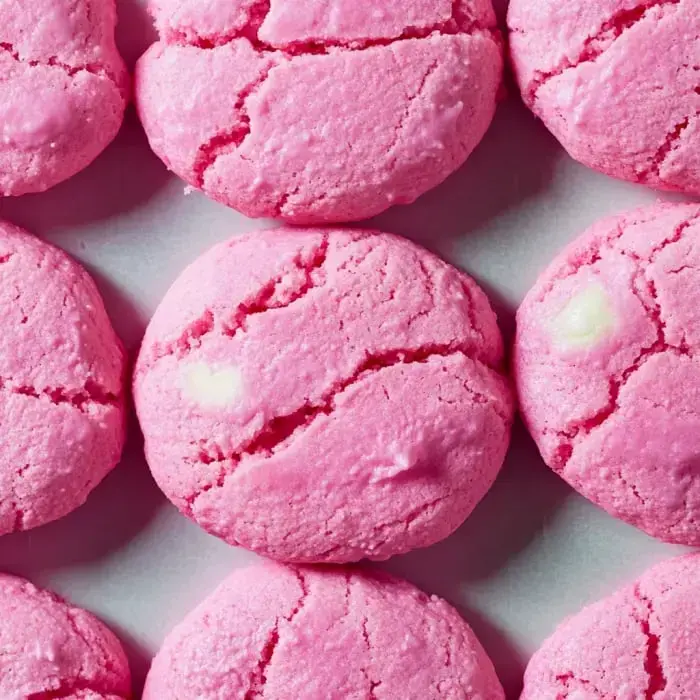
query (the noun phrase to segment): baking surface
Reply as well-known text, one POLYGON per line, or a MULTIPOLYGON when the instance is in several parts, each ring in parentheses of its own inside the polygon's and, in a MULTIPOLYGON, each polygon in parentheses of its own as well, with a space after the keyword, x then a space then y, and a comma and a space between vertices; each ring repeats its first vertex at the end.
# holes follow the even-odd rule
MULTIPOLYGON (((472 625, 493 658, 509 699, 517 697, 526 660, 562 618, 642 572, 648 565, 684 550, 658 542, 611 518, 579 496, 544 466, 523 428, 517 424, 510 453, 499 480, 467 523, 444 543, 393 560, 383 566, 454 603, 472 625)), ((562 246, 599 217, 658 199, 659 194, 594 173, 573 162, 513 95, 501 105, 492 128, 469 162, 446 183, 411 206, 393 209, 369 224, 414 239, 473 275, 489 293, 508 341, 512 337, 515 309, 539 272, 562 246)), ((142 455, 138 428, 132 418, 129 442, 122 463, 76 513, 45 528, 0 538, 0 569, 29 577, 99 614, 122 638, 129 650, 138 693, 150 660, 170 628, 232 569, 254 558, 207 535, 168 504, 153 482, 142 455)), ((88 267, 99 284, 114 324, 133 357, 149 318, 171 282, 188 262, 219 240, 263 226, 195 193, 185 197, 183 184, 150 152, 132 108, 119 138, 88 170, 47 193, 0 201, 0 214, 67 250, 88 267)), ((150 22, 138 0, 120 0, 120 45, 130 65, 152 38, 150 22)))

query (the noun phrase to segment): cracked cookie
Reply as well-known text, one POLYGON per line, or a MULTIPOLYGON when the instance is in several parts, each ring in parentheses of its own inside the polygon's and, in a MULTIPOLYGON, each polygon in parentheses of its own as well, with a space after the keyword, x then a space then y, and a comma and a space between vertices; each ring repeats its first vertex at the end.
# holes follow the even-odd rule
POLYGON ((125 359, 122 347, 111 326, 98 291, 88 274, 64 253, 9 224, 0 222, 0 318, 3 331, 0 338, 0 420, 4 430, 0 431, 0 534, 30 529, 66 515, 85 502, 89 493, 118 462, 124 441, 125 425, 124 379, 125 359))
POLYGON ((128 95, 128 74, 114 43, 116 16, 114 0, 34 0, 20 3, 9 0, 0 0, 0 197, 43 191, 71 177, 89 165, 115 137, 121 125, 128 95))
POLYGON ((525 103, 540 117, 573 158, 590 167, 617 178, 642 183, 660 189, 700 194, 700 4, 695 0, 535 0, 512 0, 509 9, 510 45, 514 69, 525 103))
POLYGON ((408 203, 440 183, 466 160, 486 131, 492 119, 502 75, 502 47, 490 0, 339 0, 331 4, 322 0, 154 0, 150 4, 161 39, 140 59, 136 73, 136 102, 152 147, 170 169, 209 196, 252 217, 270 217, 307 224, 360 220, 377 214, 397 203, 408 203))
POLYGON ((8 575, 0 575, 0 685, 0 697, 7 700, 125 700, 130 697, 130 672, 125 654, 119 641, 99 620, 86 611, 73 607, 51 593, 40 590, 27 581, 8 575))
POLYGON ((280 560, 308 562, 345 562, 368 558, 379 560, 444 539, 464 521, 491 485, 502 464, 508 445, 513 409, 511 389, 502 372, 502 341, 494 314, 483 292, 469 277, 412 243, 392 235, 360 231, 279 229, 238 238, 216 246, 187 269, 169 291, 149 325, 135 369, 134 392, 149 464, 158 484, 179 509, 210 532, 228 541, 280 560))
POLYGON ((249 700, 263 697, 270 700, 304 700, 401 698, 405 700, 503 700, 504 695, 491 662, 468 625, 451 606, 435 596, 428 596, 413 586, 383 573, 334 568, 292 568, 268 562, 237 571, 171 632, 150 668, 143 700, 214 698, 249 700))
POLYGON ((514 366, 522 413, 546 463, 582 494, 616 516, 667 542, 700 546, 700 258, 700 205, 660 204, 599 222, 568 248, 545 271, 518 311, 514 366))
POLYGON ((637 581, 605 599, 588 607, 560 625, 530 661, 525 674, 525 685, 520 700, 694 700, 700 696, 700 679, 698 675, 698 629, 700 622, 700 555, 690 555, 661 563, 649 570, 637 581))

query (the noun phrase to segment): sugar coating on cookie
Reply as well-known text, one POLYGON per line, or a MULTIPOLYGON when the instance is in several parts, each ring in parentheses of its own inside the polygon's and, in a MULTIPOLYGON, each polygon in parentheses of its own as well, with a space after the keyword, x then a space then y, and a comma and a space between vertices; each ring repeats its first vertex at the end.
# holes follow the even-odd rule
POLYGON ((646 572, 640 579, 609 597, 588 607, 563 623, 535 654, 526 669, 524 689, 519 700, 595 700, 601 698, 620 700, 692 700, 700 696, 700 677, 698 670, 700 653, 700 555, 691 555, 661 563, 646 572))
POLYGON ((522 412, 546 462, 580 492, 612 514, 666 541, 700 546, 700 206, 667 204, 653 206, 599 222, 563 252, 542 275, 519 309, 514 363, 522 412))
POLYGON ((213 698, 287 700, 325 700, 329 698, 362 698, 420 700, 503 700, 504 696, 492 664, 469 626, 450 605, 435 596, 428 596, 411 585, 382 573, 361 573, 357 570, 333 568, 296 568, 268 563, 237 571, 171 632, 154 661, 145 684, 144 700, 213 698))
POLYGON ((63 252, 6 223, 0 223, 0 345, 0 415, 3 429, 0 435, 0 534, 29 529, 66 515, 84 502, 90 492, 118 462, 124 440, 124 381, 125 359, 122 347, 111 326, 98 291, 88 274, 63 252))
POLYGON ((139 61, 136 73, 136 99, 152 147, 168 167, 194 187, 252 217, 272 217, 305 224, 359 220, 376 214, 397 203, 408 203, 441 182, 464 162, 491 123, 502 72, 502 51, 491 0, 385 0, 380 3, 369 0, 237 0, 152 0, 150 5, 161 38, 139 61))
POLYGON ((700 6, 696 0, 577 0, 512 0, 509 7, 510 47, 516 75, 524 99, 575 159, 608 175, 664 189, 700 194, 700 6))
POLYGON ((26 580, 3 574, 0 578, 0 671, 0 696, 3 700, 50 699, 83 700, 125 700, 130 697, 130 672, 125 654, 119 641, 100 621, 88 612, 70 605, 51 593, 37 588, 26 580))
POLYGON ((0 196, 18 195, 45 190, 72 176, 89 165, 115 137, 121 125, 128 95, 128 77, 114 40, 116 13, 114 0, 35 0, 20 3, 3 0, 0 4, 0 196))
POLYGON ((238 238, 216 246, 187 269, 166 296, 148 327, 135 370, 134 391, 149 464, 159 485, 179 509, 215 535, 275 558, 291 561, 352 561, 366 557, 380 559, 443 539, 462 523, 495 480, 507 449, 513 406, 510 389, 501 372, 502 342, 494 314, 484 294, 470 278, 410 242, 391 235, 354 231, 320 231, 281 229, 238 238))

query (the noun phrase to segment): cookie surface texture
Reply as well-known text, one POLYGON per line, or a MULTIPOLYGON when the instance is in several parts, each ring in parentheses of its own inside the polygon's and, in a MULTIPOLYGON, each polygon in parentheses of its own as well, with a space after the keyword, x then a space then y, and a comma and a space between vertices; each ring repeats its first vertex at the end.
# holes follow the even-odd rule
POLYGON ((569 247, 545 271, 518 311, 515 365, 522 414, 546 462, 582 494, 612 514, 665 541, 690 545, 700 545, 700 278, 700 206, 667 204, 646 208, 599 222, 569 247))
POLYGON ((149 464, 159 485, 180 510, 217 536, 277 559, 302 562, 380 559, 443 539, 462 523, 495 480, 507 449, 513 406, 509 384, 501 373, 502 342, 494 314, 484 294, 470 278, 413 243, 392 235, 357 231, 281 229, 236 238, 215 247, 186 269, 167 294, 148 327, 134 374, 134 392, 149 464))
POLYGON ((124 441, 125 427, 124 383, 125 359, 121 344, 113 330, 95 284, 82 267, 58 249, 9 224, 0 222, 0 315, 3 331, 0 335, 0 413, 3 429, 0 435, 0 534, 29 529, 66 515, 85 502, 90 492, 118 462, 124 441))
POLYGON ((161 39, 141 58, 136 71, 137 105, 152 147, 168 167, 194 187, 251 217, 272 217, 301 225, 360 220, 374 215, 398 203, 409 203, 444 180, 463 163, 481 139, 491 121, 502 76, 502 49, 490 0, 383 0, 339 0, 331 4, 322 0, 156 0, 150 4, 161 39))
POLYGON ((0 642, 0 696, 6 700, 45 699, 90 700, 125 700, 130 697, 130 673, 126 657, 120 642, 100 621, 88 612, 70 605, 51 593, 39 589, 25 580, 2 574, 0 578, 0 642))
POLYGON ((524 689, 520 700, 597 700, 602 697, 617 700, 692 700, 700 696, 700 678, 698 674, 698 630, 700 626, 700 556, 692 555, 662 563, 649 570, 637 581, 605 599, 588 607, 563 623, 535 654, 526 669, 524 689))
POLYGON ((694 0, 521 0, 514 0, 509 5, 510 48, 516 75, 525 102, 543 121, 573 157, 588 166, 612 176, 666 190, 700 195, 700 5, 694 0))
POLYGON ((115 45, 116 10, 114 0, 32 0, 28 2, 0 0, 0 197, 43 191, 71 177, 89 165, 115 137, 121 125, 129 93, 129 82, 126 69, 115 45))
POLYGON ((170 634, 154 661, 146 684, 144 700, 178 699, 241 700, 254 698, 312 700, 394 700, 503 700, 504 696, 492 664, 469 626, 452 607, 437 597, 427 595, 407 583, 383 574, 367 574, 336 568, 293 568, 269 563, 237 571, 170 634))

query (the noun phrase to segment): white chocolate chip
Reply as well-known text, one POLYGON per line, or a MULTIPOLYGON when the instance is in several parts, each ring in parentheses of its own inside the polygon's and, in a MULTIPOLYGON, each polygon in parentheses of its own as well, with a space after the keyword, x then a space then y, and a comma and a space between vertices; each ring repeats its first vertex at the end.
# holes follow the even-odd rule
POLYGON ((616 318, 609 298, 604 288, 598 284, 593 284, 571 298, 564 308, 551 322, 551 331, 557 346, 564 350, 571 350, 591 348, 612 332, 615 326, 616 318))
POLYGON ((211 408, 224 408, 232 404, 242 395, 243 387, 243 378, 240 369, 234 366, 213 367, 203 363, 196 363, 185 366, 182 377, 182 384, 184 392, 188 397, 204 407, 211 408))

